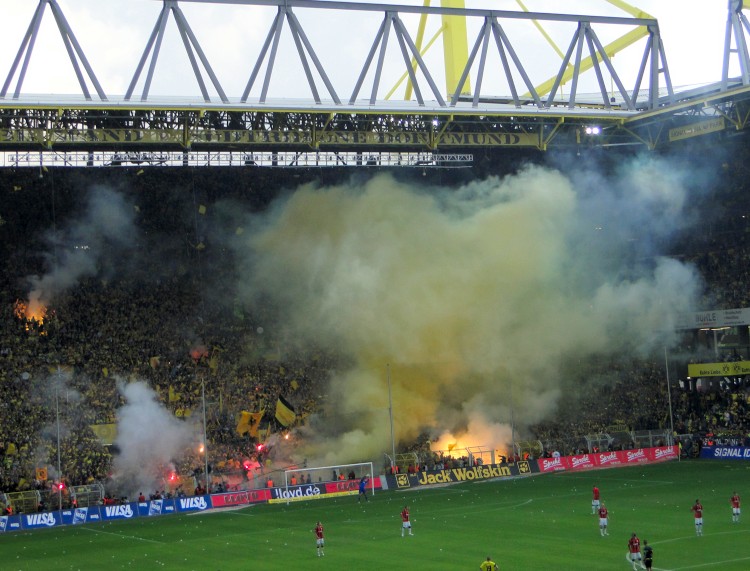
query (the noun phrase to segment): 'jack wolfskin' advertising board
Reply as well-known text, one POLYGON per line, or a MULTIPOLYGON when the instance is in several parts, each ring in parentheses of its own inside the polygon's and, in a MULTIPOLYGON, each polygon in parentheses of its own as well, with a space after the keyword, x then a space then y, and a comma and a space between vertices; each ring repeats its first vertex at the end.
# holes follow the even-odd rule
POLYGON ((491 479, 516 477, 540 471, 535 462, 525 461, 520 461, 514 464, 496 464, 480 465, 471 467, 451 468, 440 470, 423 471, 412 473, 406 473, 387 476, 389 488, 403 489, 427 485, 456 483, 491 479))

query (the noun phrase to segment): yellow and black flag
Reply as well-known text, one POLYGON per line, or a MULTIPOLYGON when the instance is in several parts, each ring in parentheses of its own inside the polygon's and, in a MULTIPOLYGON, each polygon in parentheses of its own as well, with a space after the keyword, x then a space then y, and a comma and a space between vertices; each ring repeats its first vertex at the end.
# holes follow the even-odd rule
POLYGON ((285 427, 287 427, 294 423, 296 418, 296 414, 293 407, 283 396, 279 396, 276 406, 275 417, 278 422, 285 427))
POLYGON ((264 415, 264 410, 257 412, 251 412, 243 410, 240 415, 236 430, 239 435, 243 435, 247 432, 252 438, 257 438, 260 422, 264 415))

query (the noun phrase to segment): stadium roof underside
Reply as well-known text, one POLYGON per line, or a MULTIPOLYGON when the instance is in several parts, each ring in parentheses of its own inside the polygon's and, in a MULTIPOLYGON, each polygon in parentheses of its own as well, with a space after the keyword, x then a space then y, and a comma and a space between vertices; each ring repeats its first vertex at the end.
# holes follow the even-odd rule
POLYGON ((288 0, 166 0, 124 96, 107 96, 56 0, 41 0, 0 92, 0 152, 55 151, 259 151, 301 152, 330 151, 450 152, 475 147, 522 147, 546 150, 556 147, 638 145, 653 149, 674 141, 709 133, 744 129, 750 115, 750 80, 745 31, 749 29, 741 1, 730 2, 723 79, 713 85, 677 93, 672 86, 656 19, 648 17, 611 17, 464 9, 460 0, 445 1, 441 7, 288 0), (178 3, 254 5, 277 10, 242 95, 228 96, 178 3), (342 98, 305 32, 304 19, 297 13, 323 10, 331 13, 354 12, 382 17, 349 98, 342 98), (39 24, 49 5, 81 87, 81 95, 33 95, 22 90, 39 24), (556 75, 537 81, 523 63, 524 54, 505 32, 517 22, 558 24, 569 27, 570 41, 556 75), (150 92, 163 35, 171 15, 180 32, 201 95, 193 97, 154 96, 150 92), (280 67, 274 58, 286 23, 312 97, 296 99, 268 96, 274 69, 280 67), (446 54, 445 91, 437 87, 437 72, 427 64, 422 24, 430 16, 444 19, 440 30, 455 43, 450 71, 446 54), (389 36, 398 44, 408 100, 396 101, 382 87, 389 36), (625 86, 610 56, 642 39, 642 60, 633 85, 625 86), (480 88, 490 74, 503 75, 508 96, 490 96, 480 88), (481 21, 471 49, 462 54, 459 30, 466 35, 465 20, 481 21), (604 46, 596 32, 606 26, 623 26, 630 32, 604 46), (578 86, 582 75, 590 69, 595 75, 596 94, 582 94, 578 86), (741 78, 727 78, 729 54, 740 58, 741 78), (402 21, 408 16, 420 16, 420 29, 415 40, 402 21), (488 69, 488 53, 494 49, 500 69, 488 69), (456 18, 464 20, 464 28, 455 27, 456 18), (361 95, 369 77, 369 94, 361 95))

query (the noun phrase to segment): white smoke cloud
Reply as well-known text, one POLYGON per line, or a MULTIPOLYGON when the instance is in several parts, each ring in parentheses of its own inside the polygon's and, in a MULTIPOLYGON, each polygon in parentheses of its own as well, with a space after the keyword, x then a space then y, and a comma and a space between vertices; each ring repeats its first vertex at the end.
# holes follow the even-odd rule
POLYGON ((76 285, 81 279, 95 275, 102 270, 102 262, 105 256, 115 258, 115 253, 132 247, 137 239, 134 222, 134 210, 122 194, 108 187, 94 187, 89 191, 83 212, 79 217, 69 220, 64 227, 48 236, 49 250, 44 254, 50 270, 43 275, 27 277, 31 287, 29 298, 29 312, 35 314, 37 306, 47 306, 54 297, 76 285))
POLYGON ((159 402, 156 393, 143 381, 125 383, 118 380, 118 389, 127 402, 117 411, 117 433, 115 444, 119 451, 114 457, 112 481, 121 494, 131 498, 136 497, 139 492, 146 494, 165 487, 163 479, 175 460, 180 459, 191 442, 194 431, 191 425, 176 418, 159 402))
POLYGON ((688 197, 680 177, 659 162, 637 161, 612 180, 600 174, 586 182, 545 167, 527 167, 514 176, 478 181, 459 189, 418 190, 381 174, 362 185, 300 188, 259 225, 262 229, 237 246, 243 260, 242 293, 248 300, 267 295, 285 310, 283 318, 297 338, 332 347, 348 356, 355 365, 331 379, 325 422, 310 423, 317 438, 306 454, 330 462, 373 458, 390 449, 388 410, 388 377, 392 383, 396 437, 405 441, 426 430, 437 436, 447 432, 504 434, 512 412, 521 428, 542 419, 552 411, 560 395, 560 363, 574 356, 582 358, 611 350, 647 351, 677 312, 690 310, 701 283, 692 267, 672 260, 644 257, 648 244, 665 242, 679 223, 688 197))

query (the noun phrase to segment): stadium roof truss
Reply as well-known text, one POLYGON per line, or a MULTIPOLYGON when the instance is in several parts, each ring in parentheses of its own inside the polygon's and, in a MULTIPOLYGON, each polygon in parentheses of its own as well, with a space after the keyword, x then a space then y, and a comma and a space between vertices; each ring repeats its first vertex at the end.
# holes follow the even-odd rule
POLYGON ((0 151, 79 151, 88 150, 164 151, 187 150, 235 151, 257 150, 304 151, 431 151, 478 147, 533 147, 544 151, 552 146, 644 145, 651 149, 670 141, 733 127, 739 131, 747 126, 750 77, 746 33, 750 33, 743 0, 730 0, 725 46, 724 75, 721 83, 687 93, 674 93, 657 20, 619 0, 606 0, 631 14, 627 17, 554 14, 528 11, 520 0, 521 11, 465 9, 462 0, 444 0, 440 6, 410 6, 310 0, 159 0, 163 5, 124 96, 107 96, 56 0, 40 0, 0 93, 0 151), (242 93, 234 97, 225 92, 179 3, 261 6, 277 10, 242 93), (348 97, 342 97, 308 36, 299 13, 322 10, 329 19, 345 11, 382 19, 348 97), (81 88, 81 96, 41 96, 24 93, 23 84, 47 4, 51 10, 81 88), (202 96, 198 98, 152 96, 151 89, 169 19, 173 18, 202 96), (271 98, 269 92, 282 38, 290 35, 312 96, 309 100, 271 98), (529 54, 512 41, 508 30, 518 24, 534 25, 562 58, 556 75, 540 81, 523 62, 529 54), (404 71, 398 85, 407 80, 406 101, 390 99, 396 88, 381 96, 385 68, 393 63, 386 56, 389 39, 396 42, 404 71), (640 41, 645 45, 633 86, 625 86, 611 56, 640 41), (438 35, 443 34, 445 91, 438 87, 438 70, 423 57, 438 35), (489 75, 504 77, 509 94, 494 97, 481 92, 489 75), (557 47, 543 26, 562 25, 570 35, 565 52, 557 47), (600 30, 615 25, 630 31, 605 46, 600 39, 600 30), (583 73, 594 71, 598 94, 581 94, 579 84, 583 73), (424 45, 425 23, 433 15, 443 18, 437 34, 424 45), (729 60, 734 55, 740 58, 741 78, 728 78, 729 60), (419 17, 417 36, 414 40, 404 20, 419 17), (468 50, 466 21, 472 21, 477 32, 468 50), (489 65, 491 54, 501 69, 489 65), (562 94, 562 85, 569 85, 567 96, 562 94), (8 91, 16 77, 15 90, 8 91))

